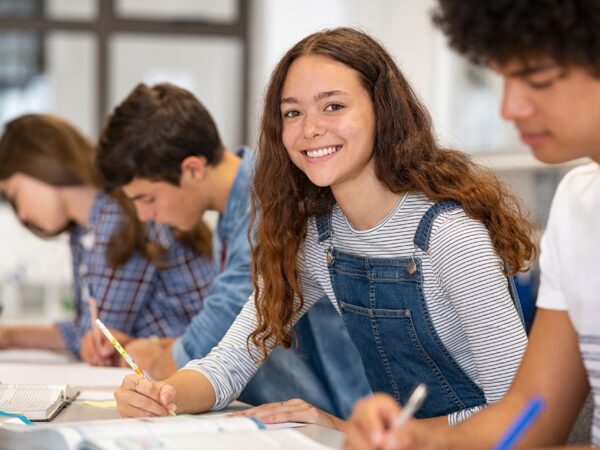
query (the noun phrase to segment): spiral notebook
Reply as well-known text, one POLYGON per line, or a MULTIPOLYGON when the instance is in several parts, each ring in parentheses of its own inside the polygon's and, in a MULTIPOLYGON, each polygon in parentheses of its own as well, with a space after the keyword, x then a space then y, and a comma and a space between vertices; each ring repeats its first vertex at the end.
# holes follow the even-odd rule
POLYGON ((66 385, 24 384, 10 384, 0 383, 0 410, 7 413, 23 415, 32 421, 48 421, 55 417, 57 413, 77 395, 77 391, 66 385))

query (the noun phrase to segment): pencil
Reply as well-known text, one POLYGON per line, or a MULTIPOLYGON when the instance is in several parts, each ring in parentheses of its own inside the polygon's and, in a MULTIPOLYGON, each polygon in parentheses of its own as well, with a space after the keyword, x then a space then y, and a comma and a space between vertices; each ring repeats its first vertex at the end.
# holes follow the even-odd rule
POLYGON ((390 428, 399 428, 403 426, 406 422, 412 418, 416 412, 420 407, 427 396, 428 390, 425 384, 421 383, 422 384, 417 385, 413 391, 400 414, 396 417, 392 423, 390 428))
MULTIPOLYGON (((135 362, 132 357, 128 354, 122 346, 100 319, 96 319, 95 322, 96 326, 100 329, 105 336, 134 371, 137 374, 143 376, 147 380, 151 381, 149 377, 145 374, 135 362)), ((172 416, 176 416, 175 410, 168 410, 168 414, 172 416)))
POLYGON ((118 341, 112 334, 108 328, 103 324, 101 320, 97 318, 95 321, 96 325, 102 332, 115 348, 117 351, 125 360, 134 371, 136 374, 141 375, 145 378, 148 379, 148 378, 122 346, 118 341))
POLYGON ((95 322, 98 318, 98 308, 96 300, 91 297, 88 297, 87 302, 89 307, 89 311, 91 324, 91 329, 93 337, 94 343, 96 346, 96 351, 99 351, 101 345, 100 341, 101 337, 97 333, 97 331, 94 326, 95 322))
POLYGON ((496 445, 493 448, 493 450, 511 450, 517 442, 533 423, 544 407, 545 402, 543 398, 538 396, 539 397, 533 397, 526 405, 514 421, 510 425, 496 445))

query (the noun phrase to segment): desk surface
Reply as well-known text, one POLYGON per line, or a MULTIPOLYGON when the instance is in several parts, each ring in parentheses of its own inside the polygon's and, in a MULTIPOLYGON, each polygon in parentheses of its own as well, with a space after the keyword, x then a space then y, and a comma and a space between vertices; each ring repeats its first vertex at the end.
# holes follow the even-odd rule
MULTIPOLYGON (((109 368, 96 368, 65 360, 54 360, 56 355, 40 355, 40 351, 21 351, 17 353, 8 351, 0 351, 0 381, 7 383, 54 383, 69 384, 76 387, 84 387, 83 390, 103 390, 112 391, 125 374, 129 373, 129 369, 109 368), (93 384, 88 382, 94 380, 93 384)), ((89 420, 98 420, 119 418, 118 413, 112 409, 104 409, 86 405, 76 401, 60 412, 53 422, 71 422, 89 420)), ((313 425, 307 425, 296 430, 322 444, 335 448, 341 448, 343 440, 343 433, 313 425)), ((245 405, 236 401, 226 410, 244 409, 245 405)))

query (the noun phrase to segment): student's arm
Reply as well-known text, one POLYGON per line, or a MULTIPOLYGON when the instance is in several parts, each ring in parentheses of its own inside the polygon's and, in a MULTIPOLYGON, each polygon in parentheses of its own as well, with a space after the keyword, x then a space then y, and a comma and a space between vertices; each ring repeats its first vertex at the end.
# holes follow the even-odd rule
POLYGON ((475 415, 459 426, 438 428, 433 433, 427 424, 414 420, 400 430, 387 435, 384 429, 390 415, 398 410, 388 398, 374 397, 358 404, 350 420, 345 449, 373 449, 377 448, 394 449, 475 449, 490 448, 497 442, 511 422, 515 418, 531 397, 541 394, 546 402, 545 409, 519 443, 519 448, 559 445, 565 442, 589 391, 588 381, 579 348, 577 335, 568 316, 567 312, 539 309, 532 328, 528 347, 514 382, 505 398, 475 415), (391 438, 397 445, 381 446, 381 442, 391 438))
POLYGON ((65 343, 59 329, 54 325, 22 325, 6 326, 0 326, 0 348, 32 348, 54 350, 58 351, 65 350, 65 343))
POLYGON ((216 276, 204 301, 202 310, 195 315, 183 334, 174 344, 172 348, 172 358, 177 366, 182 367, 191 360, 202 358, 208 354, 213 347, 219 343, 235 319, 253 291, 250 261, 250 253, 246 230, 247 222, 241 220, 237 229, 230 235, 236 238, 228 243, 226 259, 227 263, 223 271, 216 276))
MULTIPOLYGON (((474 366, 469 374, 482 390, 488 405, 501 399, 507 391, 517 370, 527 343, 526 333, 510 295, 502 261, 497 256, 487 230, 482 223, 469 217, 461 210, 455 210, 439 216, 434 222, 430 245, 431 260, 438 283, 446 294, 457 317, 463 334, 465 351, 469 353, 474 366)), ((450 424, 457 424, 482 407, 452 413, 448 418, 450 424)))

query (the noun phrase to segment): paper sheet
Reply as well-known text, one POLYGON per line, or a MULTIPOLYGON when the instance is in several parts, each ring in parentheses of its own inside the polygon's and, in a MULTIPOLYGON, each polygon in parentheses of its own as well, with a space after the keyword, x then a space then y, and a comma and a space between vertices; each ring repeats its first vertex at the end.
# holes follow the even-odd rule
POLYGON ((4 383, 59 384, 67 384, 73 386, 86 386, 115 388, 119 386, 123 378, 128 375, 134 372, 128 368, 100 367, 93 367, 83 363, 74 363, 58 365, 54 364, 37 364, 33 366, 29 363, 14 363, 0 362, 0 382, 4 383))
POLYGON ((9 362, 9 363, 48 364, 66 364, 74 362, 70 355, 63 353, 54 352, 46 350, 28 349, 17 350, 12 349, 8 350, 0 350, 0 363, 9 362))
POLYGON ((116 400, 104 400, 102 401, 84 401, 80 403, 83 405, 88 406, 105 409, 116 409, 117 405, 116 400))
POLYGON ((106 390, 89 390, 85 389, 80 391, 78 397, 77 395, 76 401, 107 401, 114 400, 114 392, 112 389, 106 390))

